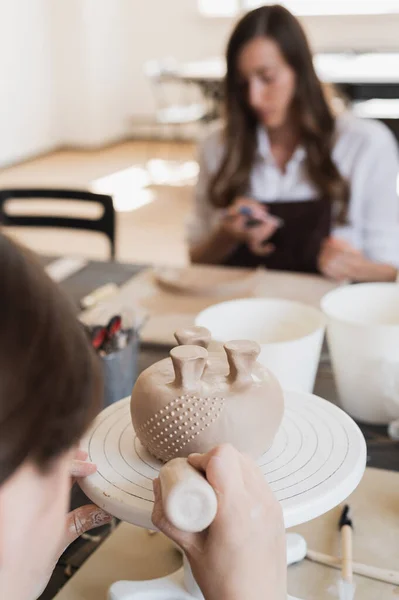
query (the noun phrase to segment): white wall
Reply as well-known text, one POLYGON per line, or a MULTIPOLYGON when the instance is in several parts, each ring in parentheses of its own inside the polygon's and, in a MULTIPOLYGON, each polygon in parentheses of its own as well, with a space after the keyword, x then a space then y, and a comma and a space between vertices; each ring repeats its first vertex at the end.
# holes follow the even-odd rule
POLYGON ((390 15, 362 15, 356 16, 306 17, 301 20, 308 34, 314 49, 318 51, 348 49, 368 51, 379 50, 399 50, 399 14, 390 15))
POLYGON ((60 139, 64 145, 96 146, 122 138, 128 130, 131 111, 130 100, 125 92, 131 78, 130 57, 132 53, 130 32, 132 0, 65 0, 54 12, 53 18, 60 35, 58 39, 58 109, 60 116, 60 139))
MULTIPOLYGON (((59 145, 96 146, 119 139, 130 133, 131 119, 153 114, 154 104, 150 86, 143 73, 143 64, 149 59, 170 55, 181 61, 205 58, 222 54, 233 19, 207 19, 198 14, 196 0, 3 0, 0 5, 0 166, 59 145)), ((399 15, 356 17, 309 17, 303 20, 315 50, 362 49, 399 49, 399 15)))
POLYGON ((85 26, 82 16, 84 0, 53 0, 50 7, 53 36, 53 50, 55 58, 55 66, 53 76, 53 85, 55 92, 54 96, 58 143, 76 140, 77 143, 84 141, 88 117, 87 100, 90 89, 88 78, 87 53, 85 45, 85 26))
POLYGON ((0 164, 17 161, 30 155, 45 151, 58 142, 55 119, 54 104, 54 87, 52 82, 53 62, 53 53, 48 9, 50 0, 3 0, 0 4, 0 164))

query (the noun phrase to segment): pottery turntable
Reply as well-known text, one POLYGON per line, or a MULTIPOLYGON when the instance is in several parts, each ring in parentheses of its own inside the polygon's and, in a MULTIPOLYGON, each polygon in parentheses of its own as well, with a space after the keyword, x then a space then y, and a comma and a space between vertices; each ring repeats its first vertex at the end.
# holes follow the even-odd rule
MULTIPOLYGON (((209 433, 219 423, 220 444, 230 417, 226 407, 253 398, 253 411, 262 411, 261 392, 273 394, 275 431, 265 426, 265 436, 273 440, 271 447, 258 458, 260 468, 282 506, 286 529, 311 520, 336 507, 352 493, 362 478, 366 464, 366 445, 362 434, 352 419, 338 407, 314 395, 292 391, 284 391, 284 414, 279 415, 280 397, 273 377, 256 363, 257 352, 252 343, 231 343, 226 350, 228 361, 205 351, 206 341, 194 339, 192 331, 190 336, 180 336, 179 342, 200 344, 177 348, 172 359, 165 359, 140 376, 132 396, 132 415, 129 399, 122 400, 105 409, 96 419, 82 443, 98 470, 80 484, 82 489, 93 502, 119 519, 147 529, 153 529, 151 518, 153 502, 152 480, 158 476, 163 463, 153 456, 158 454, 165 460, 198 450, 195 445, 201 441, 205 452, 207 443, 215 445, 209 433), (150 412, 137 411, 137 390, 143 391, 149 400, 150 412), (152 402, 166 380, 168 388, 162 399, 164 410, 152 402), (174 415, 173 424, 167 419, 162 424, 165 408, 174 415), (206 413, 210 414, 209 429, 200 426, 202 421, 206 424, 206 413), (180 407, 183 412, 182 428, 178 429, 180 407), (166 454, 161 442, 167 443, 171 439, 166 454), (159 440, 159 444, 151 447, 150 440, 159 440), (151 454, 141 442, 151 449, 151 454)), ((109 591, 109 600, 144 600, 149 597, 161 600, 197 600, 203 598, 187 564, 184 560, 184 566, 171 576, 144 582, 123 581, 113 584, 109 591)), ((299 536, 287 533, 287 558, 289 564, 304 557, 307 543, 299 536)), ((237 447, 242 440, 238 436, 232 440, 237 447)), ((191 514, 187 514, 186 524, 189 531, 191 514)), ((255 444, 254 451, 259 456, 259 444, 255 444)), ((211 489, 205 479, 203 485, 211 489)), ((260 436, 260 429, 254 437, 260 436)))

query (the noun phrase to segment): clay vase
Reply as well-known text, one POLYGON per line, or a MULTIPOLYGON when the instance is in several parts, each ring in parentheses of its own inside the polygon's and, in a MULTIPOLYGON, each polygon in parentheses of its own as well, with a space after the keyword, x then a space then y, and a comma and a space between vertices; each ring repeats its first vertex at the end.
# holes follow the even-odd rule
POLYGON ((194 452, 205 453, 221 443, 231 443, 238 450, 257 458, 270 448, 282 420, 284 409, 283 391, 272 373, 256 362, 261 349, 255 341, 232 341, 224 344, 224 352, 210 354, 205 347, 210 342, 210 335, 205 328, 192 328, 175 334, 180 343, 196 339, 197 345, 189 344, 179 346, 171 350, 170 357, 152 365, 140 375, 133 389, 131 400, 131 416, 136 435, 145 448, 157 458, 165 462, 177 457, 185 457, 194 452))

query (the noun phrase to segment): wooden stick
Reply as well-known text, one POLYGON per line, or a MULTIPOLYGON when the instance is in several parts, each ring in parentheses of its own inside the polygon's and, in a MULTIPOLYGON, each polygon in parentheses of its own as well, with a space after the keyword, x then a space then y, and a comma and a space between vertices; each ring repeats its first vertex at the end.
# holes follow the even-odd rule
POLYGON ((349 525, 344 525, 341 529, 341 545, 342 559, 341 566, 342 578, 345 582, 352 583, 353 579, 352 562, 353 562, 352 555, 353 557, 352 527, 349 525))
MULTIPOLYGON (((352 572, 358 575, 393 585, 399 586, 399 571, 384 569, 367 565, 360 563, 352 562, 352 572)), ((339 558, 308 549, 306 557, 310 561, 340 570, 341 568, 341 561, 339 558)))

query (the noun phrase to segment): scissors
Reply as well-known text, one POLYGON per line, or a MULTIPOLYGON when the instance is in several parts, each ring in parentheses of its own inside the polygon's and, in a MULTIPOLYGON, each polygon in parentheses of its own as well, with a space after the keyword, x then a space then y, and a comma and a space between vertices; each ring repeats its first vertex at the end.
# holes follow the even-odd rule
POLYGON ((108 322, 106 326, 96 326, 92 328, 91 333, 91 342, 94 349, 99 350, 104 350, 108 348, 113 341, 115 337, 121 329, 122 323, 122 319, 120 315, 114 315, 108 322))

